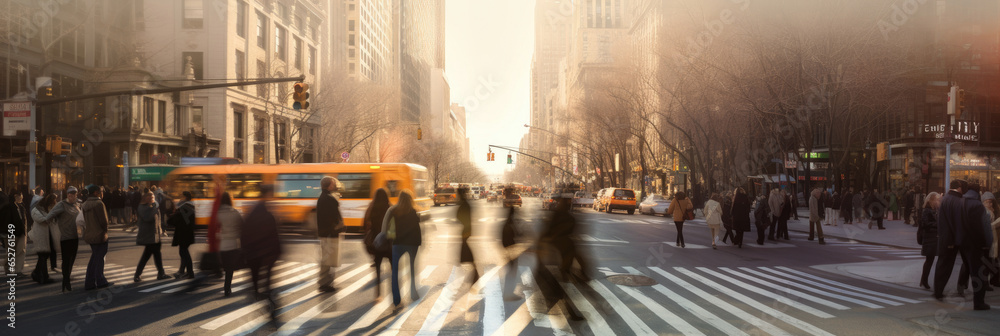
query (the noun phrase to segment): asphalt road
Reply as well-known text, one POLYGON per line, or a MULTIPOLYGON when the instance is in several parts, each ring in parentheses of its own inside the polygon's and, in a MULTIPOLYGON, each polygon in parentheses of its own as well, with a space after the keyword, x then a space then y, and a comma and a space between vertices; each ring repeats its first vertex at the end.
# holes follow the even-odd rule
MULTIPOLYGON (((669 218, 638 215, 596 213, 588 209, 575 212, 582 231, 576 241, 592 265, 590 282, 562 283, 571 304, 585 316, 585 321, 569 320, 563 306, 547 303, 531 273, 537 259, 532 250, 519 257, 516 293, 526 298, 505 301, 501 293, 502 272, 496 270, 507 260, 497 238, 506 213, 503 209, 477 200, 474 216, 473 248, 482 291, 471 291, 465 280, 470 267, 456 266, 462 231, 454 219, 455 206, 433 208, 431 219, 422 223, 424 243, 416 260, 419 298, 413 302, 404 290, 402 307, 392 308, 388 285, 389 263, 382 264, 384 300, 376 304, 371 260, 356 235, 344 236, 335 294, 316 293, 317 240, 291 232, 282 235, 285 252, 275 271, 274 284, 279 306, 277 327, 268 323, 265 305, 248 297, 248 274, 237 272, 233 297, 222 297, 221 281, 212 281, 188 294, 183 280, 153 280, 156 273, 152 261, 147 265, 142 283, 131 282, 141 248, 134 244, 135 234, 113 229, 106 271, 116 286, 96 291, 83 291, 83 278, 90 247, 82 244, 73 275, 74 292, 60 293, 59 284, 41 285, 21 278, 15 286, 16 328, 3 330, 4 335, 266 335, 277 334, 326 335, 613 335, 764 335, 903 335, 994 334, 1000 327, 999 311, 975 312, 955 296, 945 303, 934 301, 926 291, 824 270, 826 265, 895 260, 922 262, 918 251, 829 239, 823 247, 793 231, 791 240, 754 245, 755 233, 748 233, 743 249, 724 244, 712 250, 707 227, 698 219, 685 225, 686 248, 675 247, 676 229, 669 218), (651 281, 640 286, 619 285, 621 278, 651 281)), ((547 212, 540 210, 540 199, 527 198, 517 217, 524 232, 537 231, 547 212)), ((176 248, 163 244, 164 262, 168 274, 175 272, 179 264, 176 248)), ((196 260, 206 245, 198 243, 191 248, 196 260)), ((32 255, 26 273, 35 267, 32 255)), ((992 293, 988 301, 1000 303, 992 293)))

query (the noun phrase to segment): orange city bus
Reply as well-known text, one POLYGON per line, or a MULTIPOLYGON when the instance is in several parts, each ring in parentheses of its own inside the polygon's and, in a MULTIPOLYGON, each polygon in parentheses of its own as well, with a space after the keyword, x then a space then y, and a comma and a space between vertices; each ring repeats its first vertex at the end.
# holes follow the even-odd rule
POLYGON ((259 198, 261 185, 268 184, 274 185, 275 195, 272 210, 282 223, 295 223, 306 225, 308 229, 315 229, 315 207, 320 191, 320 181, 325 176, 332 176, 338 179, 340 210, 348 231, 360 232, 365 212, 377 188, 386 188, 394 205, 401 190, 407 189, 413 192, 418 212, 425 218, 432 202, 426 193, 428 171, 421 165, 401 163, 311 163, 306 164, 248 164, 192 166, 178 168, 170 172, 167 178, 168 191, 174 199, 180 199, 182 191, 190 191, 194 198, 197 225, 204 226, 208 224, 217 181, 225 181, 227 190, 233 198, 234 207, 242 213, 249 211, 259 198))

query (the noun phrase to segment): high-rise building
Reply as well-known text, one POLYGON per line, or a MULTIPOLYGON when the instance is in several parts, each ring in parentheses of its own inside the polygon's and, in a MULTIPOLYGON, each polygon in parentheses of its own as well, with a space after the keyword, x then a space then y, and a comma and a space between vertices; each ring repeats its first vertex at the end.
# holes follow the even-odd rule
MULTIPOLYGON (((535 33, 534 50, 531 68, 531 115, 530 120, 533 127, 548 130, 553 127, 553 118, 554 114, 550 104, 545 103, 551 99, 550 94, 558 85, 559 79, 559 64, 566 56, 568 51, 567 36, 570 18, 568 14, 572 14, 573 6, 570 1, 550 0, 537 0, 535 8, 535 33)), ((547 148, 550 144, 550 138, 543 130, 531 133, 529 144, 534 147, 541 148, 547 148)))
POLYGON ((394 0, 394 25, 396 29, 397 47, 401 94, 401 108, 399 119, 409 122, 420 122, 421 106, 427 106, 421 101, 430 99, 429 91, 421 87, 425 83, 421 80, 427 77, 431 69, 444 69, 445 62, 444 57, 444 23, 445 17, 444 0, 409 1, 401 0, 394 0))
POLYGON ((390 0, 344 0, 346 6, 346 25, 347 51, 347 73, 351 79, 360 79, 384 84, 388 84, 393 78, 395 59, 392 55, 393 49, 392 4, 390 0))

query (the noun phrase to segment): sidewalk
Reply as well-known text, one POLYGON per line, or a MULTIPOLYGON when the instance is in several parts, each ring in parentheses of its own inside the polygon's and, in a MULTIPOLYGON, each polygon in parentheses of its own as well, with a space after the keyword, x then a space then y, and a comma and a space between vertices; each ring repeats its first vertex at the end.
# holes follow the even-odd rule
MULTIPOLYGON (((844 224, 841 217, 838 226, 823 226, 823 232, 826 239, 837 238, 846 239, 864 243, 890 246, 895 247, 917 249, 921 248, 916 239, 917 228, 906 224, 901 220, 883 220, 884 230, 878 230, 877 224, 873 224, 872 229, 868 229, 868 220, 855 221, 852 225, 844 224)), ((789 231, 809 233, 808 213, 799 208, 799 220, 791 219, 788 223, 789 231)))

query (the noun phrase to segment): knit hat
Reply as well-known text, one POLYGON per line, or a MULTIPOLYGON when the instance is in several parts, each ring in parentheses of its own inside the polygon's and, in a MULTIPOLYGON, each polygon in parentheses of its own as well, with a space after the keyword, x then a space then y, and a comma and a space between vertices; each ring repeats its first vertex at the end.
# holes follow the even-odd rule
POLYGON ((985 192, 982 196, 982 201, 991 200, 995 200, 995 196, 990 192, 985 192))
POLYGON ((77 188, 71 186, 67 188, 66 192, 69 194, 77 193, 78 192, 77 188))

